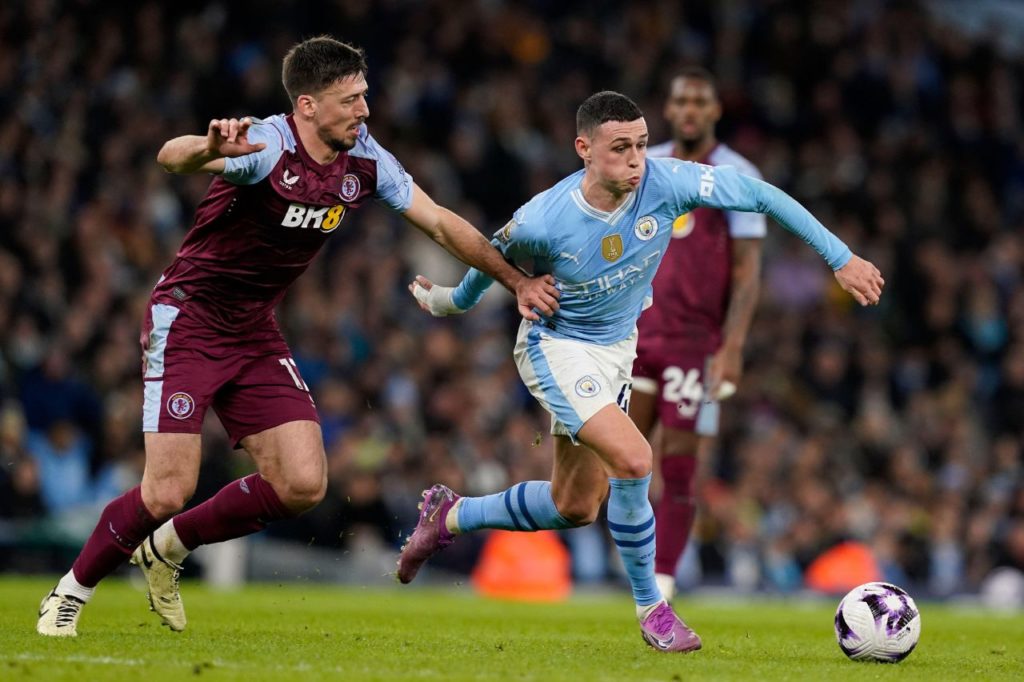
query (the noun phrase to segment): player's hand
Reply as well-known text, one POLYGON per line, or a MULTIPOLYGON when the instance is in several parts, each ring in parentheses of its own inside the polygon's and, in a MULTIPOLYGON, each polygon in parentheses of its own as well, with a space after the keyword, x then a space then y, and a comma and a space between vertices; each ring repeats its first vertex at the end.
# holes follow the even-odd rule
POLYGON ((709 365, 706 383, 710 399, 721 401, 728 399, 736 392, 743 370, 743 361, 741 349, 723 345, 712 357, 709 365))
POLYGON ((214 119, 210 121, 208 130, 207 145, 208 151, 218 157, 238 157, 263 150, 267 146, 262 143, 252 144, 248 141, 247 134, 252 122, 251 118, 247 117, 241 119, 214 119))
POLYGON ((885 282, 879 270, 871 263, 854 254, 846 265, 834 272, 835 277, 843 289, 852 295, 861 306, 877 305, 880 300, 882 290, 885 282))
POLYGON ((408 285, 409 290, 417 300, 421 309, 436 317, 442 317, 452 314, 462 314, 464 310, 454 305, 453 298, 454 288, 436 285, 423 276, 417 275, 412 283, 408 285))
POLYGON ((524 277, 516 285, 516 293, 518 309, 523 318, 532 321, 540 320, 540 314, 548 318, 558 310, 560 293, 555 284, 555 280, 551 274, 532 277, 524 277), (540 312, 539 316, 535 310, 540 312))

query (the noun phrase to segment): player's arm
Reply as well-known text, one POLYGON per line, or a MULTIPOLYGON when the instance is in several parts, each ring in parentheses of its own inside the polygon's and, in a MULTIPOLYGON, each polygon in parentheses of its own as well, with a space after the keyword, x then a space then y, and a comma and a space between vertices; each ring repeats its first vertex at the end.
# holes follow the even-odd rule
POLYGON ((730 166, 711 167, 698 164, 683 164, 690 166, 685 172, 700 175, 689 183, 689 188, 695 188, 685 202, 691 206, 706 206, 720 209, 763 213, 773 218, 786 229, 798 236, 811 246, 826 260, 843 289, 850 293, 861 305, 875 304, 879 302, 884 281, 876 266, 853 254, 847 245, 823 225, 802 205, 780 189, 766 182, 742 174, 730 166))
POLYGON ((728 398, 734 393, 742 375, 743 349, 753 318, 759 296, 762 247, 762 240, 758 238, 733 238, 731 250, 731 278, 730 295, 722 330, 722 345, 712 357, 709 373, 709 385, 711 394, 720 400, 728 398))
MULTIPOLYGON (((437 205, 421 188, 414 184, 411 203, 403 215, 412 224, 461 261, 475 268, 466 277, 472 276, 474 290, 479 289, 480 295, 495 279, 516 295, 519 311, 526 319, 534 320, 540 319, 534 309, 548 317, 557 310, 559 293, 551 276, 529 277, 506 261, 502 254, 470 224, 453 212, 437 205)), ((460 312, 466 309, 457 306, 450 312, 460 312)), ((416 294, 414 281, 409 288, 416 294)), ((417 295, 422 305, 423 300, 417 295)))
POLYGON ((252 143, 249 139, 249 131, 253 121, 247 117, 242 119, 214 119, 210 121, 207 136, 187 135, 174 138, 166 142, 157 155, 157 161, 166 171, 178 174, 190 174, 200 172, 223 173, 226 166, 225 158, 239 157, 258 152, 266 148, 266 143, 252 143))
MULTIPOLYGON (((491 277, 472 267, 457 287, 439 286, 418 274, 408 288, 419 303, 421 308, 436 317, 464 313, 477 304, 494 281, 491 277)), ((526 319, 537 319, 535 315, 526 319)))

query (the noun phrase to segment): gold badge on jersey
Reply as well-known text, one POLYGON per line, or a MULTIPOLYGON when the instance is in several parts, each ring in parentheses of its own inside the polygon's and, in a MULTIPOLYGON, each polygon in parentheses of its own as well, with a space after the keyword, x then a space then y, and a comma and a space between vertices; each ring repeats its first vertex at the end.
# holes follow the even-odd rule
POLYGON ((683 238, 687 236, 693 231, 695 224, 691 214, 689 213, 684 213, 675 218, 672 225, 672 237, 675 239, 683 238))
POLYGON ((623 244, 621 234, 613 234, 603 238, 602 243, 602 254, 605 259, 610 262, 614 262, 622 256, 623 252, 623 244))

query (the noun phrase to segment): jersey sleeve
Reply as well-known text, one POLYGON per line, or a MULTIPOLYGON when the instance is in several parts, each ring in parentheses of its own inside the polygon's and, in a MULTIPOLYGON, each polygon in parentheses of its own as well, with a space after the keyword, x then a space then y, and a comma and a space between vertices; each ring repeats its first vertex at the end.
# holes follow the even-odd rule
MULTIPOLYGON (((527 220, 529 204, 517 210, 512 219, 496 232, 490 243, 500 251, 507 261, 514 263, 546 254, 546 231, 541 222, 527 220)), ((471 268, 453 294, 453 303, 462 310, 466 310, 478 303, 486 290, 495 280, 475 268, 471 268)))
POLYGON ((263 150, 239 157, 225 157, 225 168, 221 175, 227 181, 237 185, 250 185, 259 182, 268 176, 278 161, 284 149, 284 140, 279 131, 270 123, 263 123, 250 126, 247 135, 248 141, 253 144, 262 143, 266 145, 263 150))
POLYGON ((710 166, 702 164, 680 162, 672 167, 674 199, 683 213, 701 206, 733 211, 762 213, 774 219, 787 230, 797 235, 818 252, 834 270, 843 267, 853 255, 849 247, 820 223, 809 211, 783 191, 765 182, 741 173, 731 166, 710 166))
POLYGON ((527 204, 516 211, 512 219, 493 235, 492 242, 505 257, 509 261, 515 262, 523 260, 546 256, 548 243, 547 234, 544 221, 536 219, 532 204, 527 204))
POLYGON ((413 189, 414 183, 412 177, 391 153, 383 147, 367 132, 364 125, 360 135, 366 134, 362 141, 365 155, 375 160, 377 165, 377 185, 374 197, 395 210, 401 212, 408 210, 412 202, 413 189))
MULTIPOLYGON (((727 221, 730 237, 740 239, 763 239, 767 233, 766 217, 762 214, 753 212, 731 211, 726 211, 725 216, 727 221)), ((737 169, 743 174, 759 180, 763 179, 757 168, 751 164, 737 165, 737 169)))

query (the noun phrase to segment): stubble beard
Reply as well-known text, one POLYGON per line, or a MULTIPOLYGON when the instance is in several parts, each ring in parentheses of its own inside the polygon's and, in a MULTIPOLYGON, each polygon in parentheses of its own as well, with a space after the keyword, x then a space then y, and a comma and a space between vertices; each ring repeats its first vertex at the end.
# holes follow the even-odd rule
POLYGON ((346 139, 327 138, 323 141, 334 151, 340 153, 349 151, 355 146, 354 142, 350 143, 346 139))

